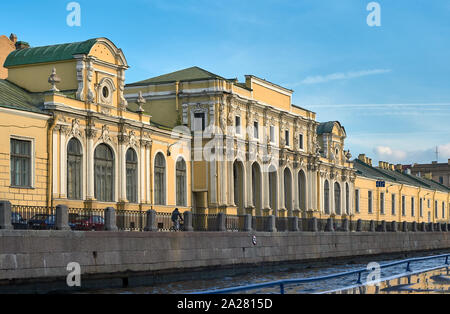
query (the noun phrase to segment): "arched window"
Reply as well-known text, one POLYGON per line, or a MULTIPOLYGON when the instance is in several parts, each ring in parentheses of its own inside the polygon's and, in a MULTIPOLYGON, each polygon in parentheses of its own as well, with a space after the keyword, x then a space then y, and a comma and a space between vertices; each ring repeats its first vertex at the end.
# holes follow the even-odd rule
POLYGON ((186 193, 186 177, 187 179, 186 170, 186 163, 183 158, 179 158, 176 164, 176 202, 177 206, 187 206, 186 193))
POLYGON ((161 153, 156 154, 154 170, 155 176, 154 181, 155 187, 155 197, 154 195, 156 205, 166 205, 166 163, 164 155, 161 153))
POLYGON ((326 180, 324 184, 324 210, 326 214, 329 214, 330 212, 330 197, 329 199, 330 193, 329 182, 326 180))
POLYGON ((82 158, 83 158, 81 142, 76 138, 72 138, 69 142, 67 149, 67 195, 68 199, 75 200, 82 200, 82 158))
POLYGON ((138 203, 138 178, 137 174, 138 164, 137 155, 134 150, 130 148, 126 154, 126 186, 127 200, 131 203, 138 203))
POLYGON ((336 182, 334 186, 334 192, 335 208, 335 212, 337 215, 341 215, 341 189, 339 183, 336 182))
POLYGON ((95 190, 95 197, 98 201, 107 202, 114 202, 114 156, 112 151, 110 147, 104 144, 100 144, 95 150, 94 159, 94 168, 95 174, 94 178, 95 190))
POLYGON ((287 167, 284 172, 284 207, 289 210, 292 210, 292 178, 290 170, 287 167))

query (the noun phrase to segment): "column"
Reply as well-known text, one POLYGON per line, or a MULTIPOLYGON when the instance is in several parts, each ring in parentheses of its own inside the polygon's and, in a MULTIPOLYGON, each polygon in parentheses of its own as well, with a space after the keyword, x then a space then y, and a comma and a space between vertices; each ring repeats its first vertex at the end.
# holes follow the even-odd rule
POLYGON ((293 191, 292 195, 293 199, 293 209, 294 211, 298 211, 300 208, 300 200, 301 194, 299 190, 299 186, 298 184, 299 178, 298 173, 299 175, 299 169, 295 170, 294 169, 293 178, 293 185, 292 183, 293 191))
POLYGON ((59 147, 58 138, 59 126, 56 126, 53 131, 52 138, 52 145, 53 149, 52 156, 52 173, 53 189, 52 194, 53 192, 53 198, 58 197, 58 188, 59 190, 58 181, 58 145, 59 147))
POLYGON ((127 201, 126 192, 126 155, 125 146, 123 142, 119 141, 118 158, 118 184, 119 188, 118 197, 119 202, 125 202, 127 201))
POLYGON ((91 200, 95 199, 94 180, 95 173, 94 168, 94 148, 93 137, 96 136, 92 133, 88 133, 87 144, 87 154, 86 158, 87 162, 86 181, 87 185, 87 193, 86 198, 87 200, 91 200))
POLYGON ((68 128, 65 126, 60 126, 60 173, 59 177, 60 179, 60 183, 59 198, 66 198, 67 196, 67 173, 66 169, 67 165, 66 150, 66 132, 68 128))

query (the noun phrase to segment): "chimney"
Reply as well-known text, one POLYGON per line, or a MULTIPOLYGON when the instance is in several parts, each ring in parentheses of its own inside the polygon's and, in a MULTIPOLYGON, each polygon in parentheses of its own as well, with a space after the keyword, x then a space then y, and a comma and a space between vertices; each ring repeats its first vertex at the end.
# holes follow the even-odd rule
POLYGON ((395 166, 393 164, 389 164, 389 167, 391 171, 395 171, 395 166))
POLYGON ((29 43, 23 41, 19 41, 15 43, 16 49, 17 50, 21 50, 30 48, 30 47, 29 43))
POLYGON ((429 173, 427 173, 423 176, 427 179, 432 180, 432 174, 430 171, 429 173))
POLYGON ((402 171, 402 167, 403 168, 401 164, 397 164, 395 167, 396 170, 401 171, 402 171))
POLYGON ((366 155, 364 154, 360 154, 358 157, 359 160, 365 163, 366 163, 366 155))
POLYGON ((411 175, 411 169, 409 168, 408 167, 405 171, 405 172, 407 175, 411 175))

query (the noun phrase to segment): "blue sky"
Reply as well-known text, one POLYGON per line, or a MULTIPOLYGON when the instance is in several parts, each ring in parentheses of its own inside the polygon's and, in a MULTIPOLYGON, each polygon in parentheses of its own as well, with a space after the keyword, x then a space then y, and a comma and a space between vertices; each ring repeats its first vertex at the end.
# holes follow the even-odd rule
POLYGON ((110 38, 123 50, 131 67, 127 72, 127 82, 133 82, 195 65, 229 78, 236 77, 243 81, 245 74, 252 74, 295 90, 294 103, 316 112, 318 121, 338 120, 345 126, 348 137, 346 145, 354 154, 365 153, 374 159, 395 163, 430 162, 435 159, 435 148, 439 146, 439 162, 445 162, 450 156, 450 0, 378 0, 381 7, 381 27, 369 27, 366 22, 368 0, 227 0, 177 0, 77 1, 81 6, 81 27, 68 27, 66 23, 68 0, 53 1, 41 0, 37 1, 10 1, 3 3, 0 15, 0 34, 16 33, 20 40, 24 40, 35 46, 78 41, 101 36, 110 38))

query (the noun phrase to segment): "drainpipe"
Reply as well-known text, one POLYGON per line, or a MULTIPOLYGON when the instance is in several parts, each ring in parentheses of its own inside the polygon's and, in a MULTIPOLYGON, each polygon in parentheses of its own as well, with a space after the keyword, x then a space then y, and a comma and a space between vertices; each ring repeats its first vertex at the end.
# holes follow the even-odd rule
POLYGON ((57 120, 54 114, 53 114, 52 118, 48 120, 47 142, 48 165, 46 166, 48 167, 47 172, 48 177, 47 182, 47 207, 52 209, 53 205, 53 198, 52 194, 54 181, 53 183, 53 131, 57 123, 57 120))

